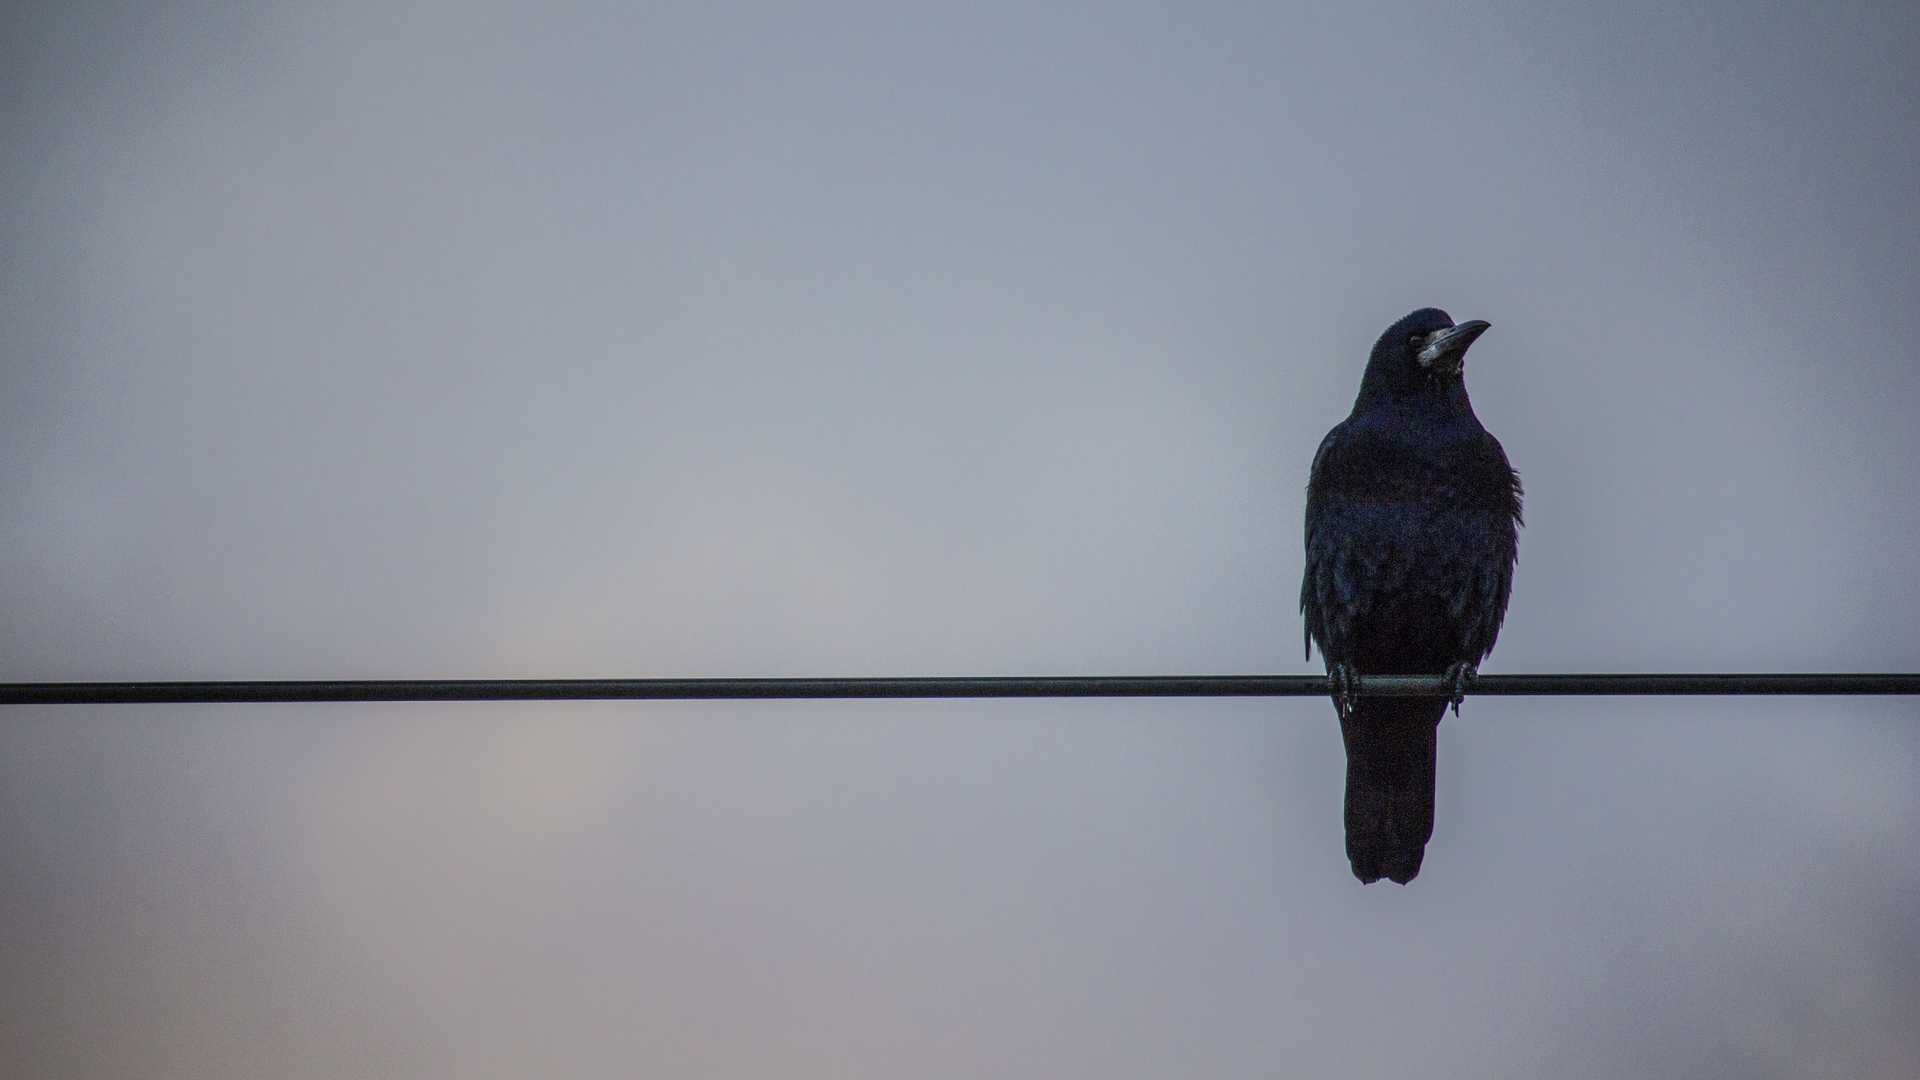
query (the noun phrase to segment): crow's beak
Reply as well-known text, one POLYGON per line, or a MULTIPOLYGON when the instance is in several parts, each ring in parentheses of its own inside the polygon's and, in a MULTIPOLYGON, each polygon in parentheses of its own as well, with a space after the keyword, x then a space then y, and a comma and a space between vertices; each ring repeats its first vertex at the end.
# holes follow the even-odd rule
POLYGON ((1489 328, 1490 324, 1483 320, 1472 320, 1434 333, 1417 355, 1417 361, 1423 369, 1440 374, 1458 373, 1462 366, 1465 352, 1474 340, 1489 328))

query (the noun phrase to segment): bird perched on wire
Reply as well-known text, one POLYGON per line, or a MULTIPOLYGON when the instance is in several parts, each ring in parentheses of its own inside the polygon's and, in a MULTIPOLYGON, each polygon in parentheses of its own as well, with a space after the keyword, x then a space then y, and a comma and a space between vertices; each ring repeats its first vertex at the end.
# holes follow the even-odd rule
POLYGON ((1357 675, 1445 674, 1456 713, 1480 662, 1493 648, 1509 599, 1522 513, 1522 486, 1498 441, 1482 427, 1471 407, 1463 377, 1464 354, 1490 324, 1476 319, 1456 326, 1445 311, 1423 307, 1392 324, 1373 347, 1351 415, 1326 435, 1312 463, 1305 519, 1306 566, 1301 597, 1309 654, 1316 643, 1325 659, 1348 758, 1345 815, 1347 850, 1353 872, 1364 884, 1386 877, 1404 884, 1417 874, 1433 827, 1437 728, 1449 703, 1446 699, 1356 697, 1357 675))

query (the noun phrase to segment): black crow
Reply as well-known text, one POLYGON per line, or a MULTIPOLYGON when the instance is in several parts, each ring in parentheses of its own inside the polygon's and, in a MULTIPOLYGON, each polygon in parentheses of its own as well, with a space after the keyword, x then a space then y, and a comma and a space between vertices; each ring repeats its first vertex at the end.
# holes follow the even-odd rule
POLYGON ((1404 884, 1417 875, 1433 827, 1437 727, 1449 703, 1444 699, 1355 697, 1356 674, 1443 674, 1449 677, 1455 712, 1479 663, 1492 649, 1509 600, 1522 508, 1522 486, 1498 441, 1482 427, 1472 411, 1463 378, 1464 353, 1489 324, 1476 319, 1456 326, 1445 311, 1425 307, 1395 322, 1374 344, 1351 415, 1327 434, 1312 463, 1305 519, 1306 567, 1300 599, 1309 652, 1317 642, 1327 666, 1348 756, 1345 814, 1347 849, 1353 872, 1365 884, 1385 876, 1404 884))

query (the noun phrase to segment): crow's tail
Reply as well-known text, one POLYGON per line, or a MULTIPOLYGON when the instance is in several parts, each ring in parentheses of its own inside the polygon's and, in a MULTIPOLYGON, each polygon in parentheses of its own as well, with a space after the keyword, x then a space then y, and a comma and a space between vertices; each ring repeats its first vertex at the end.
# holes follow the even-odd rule
POLYGON ((1403 884, 1417 876, 1434 820, 1437 727, 1448 703, 1425 699, 1361 699, 1355 702, 1350 716, 1341 722, 1348 760, 1345 808, 1347 851, 1355 876, 1365 884, 1386 877, 1403 884))

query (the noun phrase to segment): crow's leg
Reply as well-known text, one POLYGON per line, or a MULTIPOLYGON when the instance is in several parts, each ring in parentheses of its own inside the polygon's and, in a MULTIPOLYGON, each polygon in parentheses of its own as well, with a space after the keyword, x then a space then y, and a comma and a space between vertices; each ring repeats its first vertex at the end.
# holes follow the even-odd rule
POLYGON ((1344 721, 1352 717, 1359 686, 1358 675, 1350 664, 1343 662, 1331 663, 1328 668, 1328 676, 1331 697, 1340 718, 1344 721))
POLYGON ((1443 677, 1447 682, 1450 692, 1450 700, 1454 714, 1458 716, 1460 706, 1464 699, 1469 688, 1477 677, 1477 667, 1463 660, 1450 665, 1443 677))

